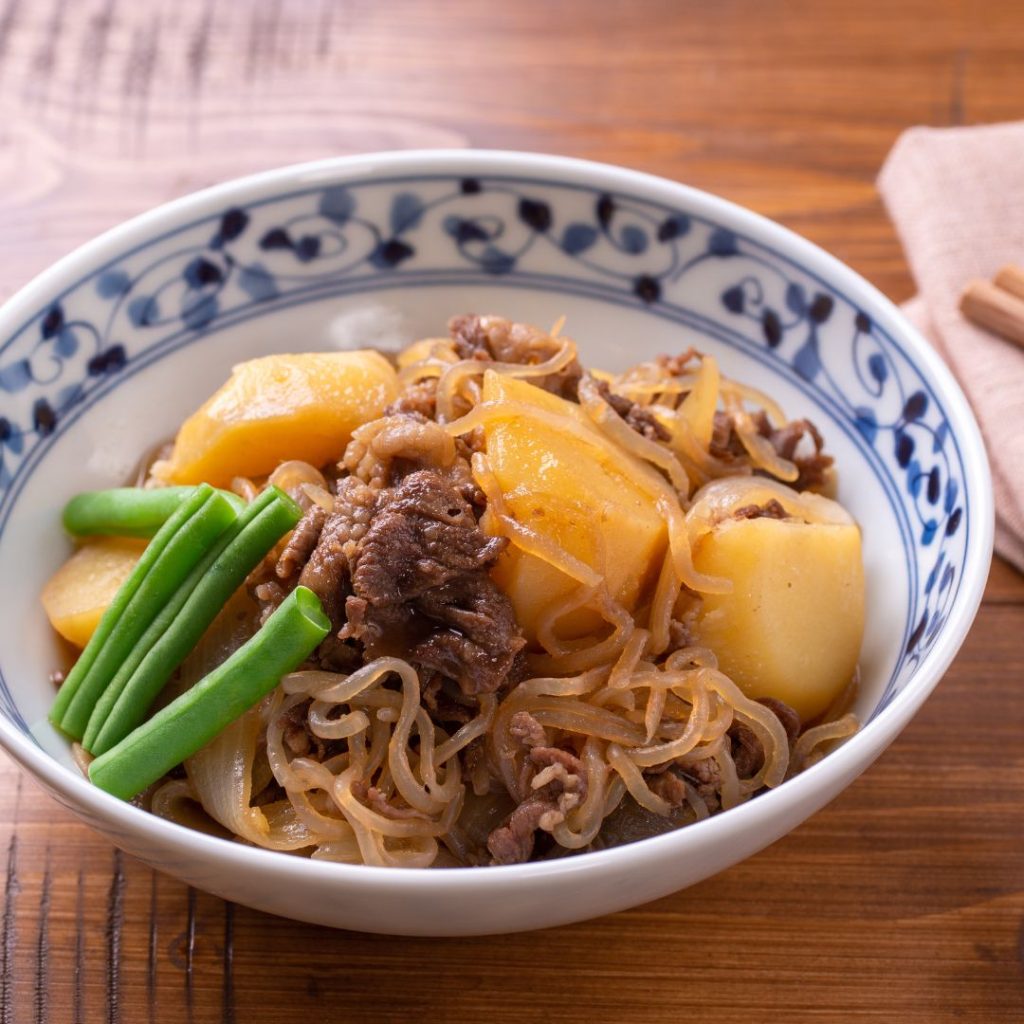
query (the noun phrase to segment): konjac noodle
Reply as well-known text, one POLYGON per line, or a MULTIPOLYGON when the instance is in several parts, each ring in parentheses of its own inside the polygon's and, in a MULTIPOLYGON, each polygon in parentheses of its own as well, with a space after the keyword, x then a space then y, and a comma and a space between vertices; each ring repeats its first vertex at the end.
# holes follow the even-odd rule
MULTIPOLYGON (((138 484, 147 491, 204 484, 231 492, 251 507, 276 487, 300 507, 301 517, 246 578, 177 668, 158 701, 166 702, 226 667, 299 593, 315 595, 330 627, 303 663, 271 682, 271 691, 137 798, 157 815, 227 832, 239 841, 325 860, 406 867, 507 864, 611 846, 680 827, 741 804, 807 767, 858 727, 852 713, 865 604, 859 529, 835 499, 836 469, 814 424, 788 418, 768 395, 722 375, 715 359, 692 349, 613 373, 582 366, 576 344, 561 334, 491 316, 453 317, 445 336, 418 341, 390 358, 368 351, 267 357, 247 363, 181 427, 174 442, 148 458, 138 484)), ((145 544, 107 537, 86 541, 50 584, 43 599, 55 628, 81 647, 90 628, 80 611, 109 603, 145 544), (90 591, 74 559, 108 566, 105 594, 90 591)))

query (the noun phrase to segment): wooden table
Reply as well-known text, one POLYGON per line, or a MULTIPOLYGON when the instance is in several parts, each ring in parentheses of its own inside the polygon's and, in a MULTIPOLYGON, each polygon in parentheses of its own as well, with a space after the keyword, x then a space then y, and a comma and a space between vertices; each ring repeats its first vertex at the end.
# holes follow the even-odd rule
MULTIPOLYGON (((1024 113, 1024 4, 950 0, 608 2, 580 0, 377 2, 1 0, 0 19, 0 297, 93 234, 158 202, 239 173, 325 155, 398 147, 467 145, 532 149, 617 162, 708 188, 784 222, 838 255, 899 301, 913 290, 900 249, 872 186, 879 165, 902 128, 1020 118, 1024 113)), ((975 628, 943 684, 891 751, 835 803, 769 850, 691 890, 603 920, 542 933, 472 940, 393 939, 312 928, 226 904, 124 857, 47 798, 8 762, 0 762, 0 845, 7 873, 0 934, 0 1023, 109 1021, 588 1021, 1018 1021, 1024 1019, 1024 579, 997 560, 975 628)))

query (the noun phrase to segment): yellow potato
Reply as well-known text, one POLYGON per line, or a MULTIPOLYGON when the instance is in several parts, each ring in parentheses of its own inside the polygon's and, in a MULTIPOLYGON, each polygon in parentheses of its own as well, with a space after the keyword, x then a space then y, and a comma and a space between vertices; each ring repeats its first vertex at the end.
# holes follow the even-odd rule
POLYGON ((109 537, 91 540, 78 549, 51 578, 43 589, 41 600, 47 615, 55 630, 77 647, 84 648, 114 596, 134 567, 146 546, 146 540, 109 537))
POLYGON ((732 580, 732 593, 705 596, 698 624, 699 641, 715 651, 721 667, 751 698, 774 697, 792 706, 805 722, 824 711, 851 680, 856 667, 864 626, 864 586, 860 532, 851 522, 809 523, 799 519, 725 519, 700 536, 694 547, 694 562, 699 571, 732 580))
MULTIPOLYGON (((574 557, 605 576, 611 595, 631 611, 646 595, 659 568, 667 540, 667 530, 650 497, 616 467, 602 437, 579 407, 523 381, 488 372, 484 378, 483 401, 519 402, 569 417, 594 437, 593 445, 524 415, 487 424, 485 431, 487 457, 513 518, 537 533, 552 540, 574 557)), ((495 569, 495 579, 510 598, 527 638, 534 641, 541 612, 577 589, 576 581, 541 559, 510 546, 495 569)), ((576 612, 559 621, 558 635, 564 637, 587 635, 601 622, 593 613, 576 612)), ((494 528, 490 518, 485 516, 484 529, 494 528)))
POLYGON ((394 369, 378 352, 364 351, 274 355, 236 365, 229 380, 180 428, 165 474, 170 483, 183 484, 207 482, 215 486, 228 487, 233 477, 268 475, 283 461, 297 459, 319 466, 340 458, 354 428, 381 415, 386 405, 395 399, 399 387, 394 369))

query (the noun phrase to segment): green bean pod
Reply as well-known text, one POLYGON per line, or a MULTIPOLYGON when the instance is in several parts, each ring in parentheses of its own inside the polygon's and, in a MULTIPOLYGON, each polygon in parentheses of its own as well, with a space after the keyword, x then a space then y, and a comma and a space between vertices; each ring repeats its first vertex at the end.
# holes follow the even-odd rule
MULTIPOLYGON (((62 521, 66 532, 75 538, 105 535, 147 538, 153 537, 160 528, 194 489, 191 485, 149 489, 132 487, 83 492, 71 498, 63 510, 62 521)), ((235 508, 237 513, 241 513, 245 506, 244 500, 231 492, 219 491, 235 508)))
POLYGON ((97 657, 142 582, 162 554, 168 543, 178 530, 203 504, 214 490, 207 485, 199 485, 175 510, 162 528, 146 547, 138 563, 116 594, 86 646, 61 686, 49 715, 51 721, 59 727, 82 682, 90 672, 97 657))
MULTIPOLYGON (((206 484, 197 488, 204 496, 203 503, 181 522, 174 513, 150 544, 168 535, 156 559, 144 566, 146 552, 124 586, 131 584, 129 599, 121 605, 119 591, 112 606, 119 605, 117 615, 101 640, 94 655, 58 723, 63 731, 77 739, 83 738, 89 719, 97 701, 147 629, 219 537, 237 518, 233 505, 206 484)), ((63 695, 63 686, 58 694, 58 699, 63 695)))
POLYGON ((210 554, 200 563, 144 635, 94 707, 82 744, 89 752, 99 755, 114 746, 141 722, 167 680, 198 642, 207 628, 245 578, 283 535, 293 528, 301 516, 301 509, 283 491, 269 486, 243 512, 210 554))
POLYGON ((135 796, 210 741, 228 725, 270 692, 284 675, 298 667, 326 636, 331 626, 316 595, 302 585, 291 592, 256 635, 199 682, 90 764, 89 777, 96 786, 125 800, 135 796))

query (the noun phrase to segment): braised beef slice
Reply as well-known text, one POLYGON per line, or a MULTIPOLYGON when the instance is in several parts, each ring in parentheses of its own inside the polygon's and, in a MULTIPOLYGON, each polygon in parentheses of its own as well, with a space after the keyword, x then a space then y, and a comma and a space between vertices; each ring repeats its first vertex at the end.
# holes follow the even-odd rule
POLYGON ((695 786, 697 793, 704 802, 710 814, 716 813, 720 808, 721 771, 717 761, 712 756, 687 765, 681 769, 684 776, 695 786))
POLYGON ((296 526, 284 550, 278 560, 275 567, 276 577, 285 582, 291 581, 305 567, 317 545, 328 516, 327 511, 315 502, 306 512, 296 526))
POLYGON ((317 544, 301 572, 297 583, 312 590, 320 600, 328 617, 335 626, 344 621, 344 597, 349 569, 349 563, 342 546, 348 538, 348 524, 343 518, 335 514, 328 517, 323 527, 317 544))
POLYGON ((400 655, 427 672, 438 672, 456 681, 465 694, 492 693, 506 680, 525 641, 517 625, 510 602, 489 577, 488 571, 507 542, 501 538, 487 538, 479 529, 471 506, 445 477, 433 470, 418 470, 380 493, 370 528, 360 543, 351 578, 352 592, 345 604, 347 623, 341 637, 359 640, 368 659, 384 655, 400 655))
POLYGON ((821 486, 825 482, 827 472, 835 461, 832 457, 823 453, 824 439, 813 423, 806 419, 792 421, 778 429, 773 429, 767 416, 762 412, 757 420, 759 433, 767 437, 780 456, 794 463, 799 472, 798 479, 789 485, 799 491, 821 486), (805 437, 809 438, 813 446, 813 451, 802 454, 797 453, 798 446, 805 437))
POLYGON ((695 615, 682 619, 672 619, 669 623, 669 645, 667 649, 669 653, 694 645, 699 637, 695 631, 695 615))
POLYGON ((436 672, 421 685, 421 702, 428 711, 433 721, 447 725, 462 725, 469 721, 479 713, 479 702, 463 694, 455 683, 436 672))
MULTIPOLYGON (((513 322, 500 317, 465 314, 451 318, 448 325, 450 335, 461 358, 531 365, 545 362, 559 350, 562 343, 531 325, 513 322)), ((567 366, 557 373, 531 379, 530 383, 569 400, 577 401, 577 385, 583 371, 575 357, 567 366)))
POLYGON ((728 413, 721 411, 715 411, 713 418, 713 425, 709 448, 710 455, 722 462, 729 463, 746 455, 746 450, 734 431, 732 418, 728 413))
MULTIPOLYGON (((794 463, 799 475, 795 481, 788 482, 790 486, 799 491, 820 487, 825 483, 828 472, 834 461, 832 457, 823 453, 824 439, 813 423, 806 419, 792 421, 777 429, 773 427, 765 411, 760 410, 751 416, 759 434, 768 439, 779 456, 794 463), (805 438, 809 439, 812 450, 798 453, 798 449, 805 438)), ((728 463, 746 455, 745 449, 734 431, 732 417, 727 413, 719 411, 714 414, 712 438, 709 447, 710 454, 721 461, 728 463)))
POLYGON ((759 702, 773 712, 782 724, 790 744, 795 743, 801 731, 801 721, 797 712, 787 704, 780 700, 770 697, 759 698, 759 702))
POLYGON ((345 623, 345 598, 350 593, 351 553, 364 528, 376 495, 358 480, 347 478, 338 485, 334 512, 328 512, 315 503, 301 518, 274 568, 274 577, 260 584, 255 590, 266 615, 298 584, 306 586, 317 594, 333 628, 310 660, 328 671, 348 673, 363 665, 362 653, 358 643, 337 637, 337 633, 345 623))
POLYGON ((780 520, 790 517, 783 506, 775 499, 771 499, 763 505, 751 504, 743 506, 733 513, 733 519, 749 519, 766 518, 780 520))
POLYGON ((703 357, 702 353, 691 346, 683 352, 674 356, 662 354, 657 357, 656 362, 672 376, 680 376, 690 372, 697 367, 691 363, 698 364, 703 357))
POLYGON ((587 787, 585 769, 579 758, 571 752, 557 747, 532 745, 527 740, 527 763, 532 778, 545 771, 550 779, 537 788, 527 787, 528 795, 513 811, 504 825, 492 831, 486 842, 494 864, 513 864, 528 861, 534 851, 537 829, 549 831, 565 819, 566 813, 586 799, 587 787))
POLYGON ((494 864, 509 864, 524 863, 530 859, 534 849, 536 831, 545 815, 551 813, 553 806, 552 801, 545 794, 530 797, 515 808, 505 825, 493 831, 488 838, 487 847, 494 864))
POLYGON ((683 778, 671 769, 662 773, 644 778, 651 791, 666 801, 672 809, 680 807, 686 802, 686 787, 683 778))
POLYGON ((332 672, 344 674, 350 674, 362 666, 364 662, 359 646, 355 641, 342 639, 333 632, 327 635, 316 650, 314 659, 322 670, 332 672))
MULTIPOLYGON (((730 729, 728 734, 732 744, 731 752, 739 778, 749 778, 758 772, 764 763, 764 752, 760 741, 752 730, 742 723, 736 723, 730 729)), ((772 711, 782 724, 791 746, 799 735, 801 725, 799 715, 788 705, 774 698, 760 698, 758 702, 772 711)))
POLYGON ((598 391, 615 412, 636 432, 652 441, 664 441, 669 439, 669 433, 648 409, 625 397, 612 392, 606 381, 597 381, 598 391))
POLYGON ((384 411, 385 416, 400 414, 413 414, 421 416, 429 420, 434 420, 436 412, 436 395, 438 378, 428 378, 407 385, 396 400, 386 407, 384 411))
POLYGON ((315 735, 310 728, 308 720, 310 701, 304 701, 291 707, 280 714, 278 722, 282 730, 282 737, 285 745, 293 756, 310 756, 319 761, 323 760, 327 751, 327 743, 321 738, 315 735))

